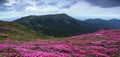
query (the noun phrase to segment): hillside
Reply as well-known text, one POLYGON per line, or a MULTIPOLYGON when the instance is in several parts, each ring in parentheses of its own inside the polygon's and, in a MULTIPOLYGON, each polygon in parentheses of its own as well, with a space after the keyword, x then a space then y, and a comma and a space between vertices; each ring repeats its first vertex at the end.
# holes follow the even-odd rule
POLYGON ((84 22, 90 23, 94 26, 96 26, 99 30, 100 28, 105 29, 119 29, 120 27, 120 20, 116 19, 105 20, 99 19, 89 19, 84 21, 84 22))
MULTIPOLYGON (((74 36, 63 38, 54 38, 44 39, 36 34, 36 31, 34 31, 20 24, 11 22, 6 22, 0 21, 0 57, 119 57, 120 55, 120 29, 116 29, 108 30, 101 30, 93 33, 89 33, 80 35, 74 36), (28 42, 25 42, 26 41, 28 42)), ((75 19, 68 19, 67 17, 67 21, 70 21, 70 24, 78 25, 78 26, 82 25, 87 26, 86 28, 89 29, 99 29, 101 28, 99 26, 95 28, 96 27, 88 28, 89 27, 91 27, 92 23, 80 21, 75 19), (75 23, 71 22, 73 21, 77 23, 75 23)), ((57 18, 56 23, 50 20, 52 20, 51 18, 48 23, 48 18, 47 21, 43 21, 43 20, 46 20, 46 18, 44 19, 43 17, 42 23, 40 24, 44 25, 43 28, 46 24, 49 27, 51 27, 53 24, 50 26, 49 24, 53 22, 58 25, 60 21, 65 25, 67 24, 62 21, 65 21, 65 19, 61 20, 61 19, 58 20, 57 18)), ((99 22, 103 24, 101 25, 107 24, 105 23, 109 21, 103 22, 105 20, 97 20, 96 23, 99 22)), ((28 17, 28 20, 24 19, 25 17, 22 19, 24 24, 24 20, 37 22, 39 20, 33 21, 36 19, 32 19, 32 21, 28 17)), ((118 20, 108 20, 114 23, 118 22, 119 24, 118 20)), ((32 23, 32 27, 36 28, 38 26, 33 25, 35 23, 32 23)), ((68 26, 69 28, 65 27, 65 28, 69 29, 71 27, 68 26)), ((103 26, 104 28, 106 29, 106 25, 105 27, 103 26)), ((32 17, 30 16, 29 16, 30 18, 32 17)), ((37 16, 33 17, 36 18, 36 17, 37 16)), ((58 29, 57 26, 56 28, 58 29)), ((62 27, 64 26, 60 26, 62 27)), ((72 27, 74 27, 73 25, 72 27)), ((110 28, 112 28, 111 26, 110 28)), ((61 29, 63 28, 59 28, 61 29)), ((41 22, 41 19, 40 20, 41 22)))
POLYGON ((39 32, 40 32, 46 35, 58 37, 63 37, 75 35, 78 35, 86 33, 93 32, 94 31, 93 27, 89 25, 89 24, 73 18, 65 14, 53 14, 55 15, 51 15, 37 16, 31 16, 23 17, 17 20, 13 21, 14 22, 19 23, 26 26, 27 27, 33 29, 35 31, 39 34, 39 32))
POLYGON ((0 40, 3 40, 8 38, 9 39, 15 39, 20 41, 20 40, 24 41, 28 41, 33 39, 38 38, 35 31, 32 30, 22 25, 15 23, 10 22, 6 22, 0 21, 0 40))
POLYGON ((61 39, 44 40, 40 40, 33 42, 22 43, 18 45, 10 44, 6 44, 8 43, 4 44, 5 43, 1 44, 0 45, 0 56, 11 57, 16 57, 14 56, 19 57, 119 57, 120 55, 120 31, 119 29, 117 30, 103 30, 92 33, 86 34, 75 36, 70 37, 61 39))

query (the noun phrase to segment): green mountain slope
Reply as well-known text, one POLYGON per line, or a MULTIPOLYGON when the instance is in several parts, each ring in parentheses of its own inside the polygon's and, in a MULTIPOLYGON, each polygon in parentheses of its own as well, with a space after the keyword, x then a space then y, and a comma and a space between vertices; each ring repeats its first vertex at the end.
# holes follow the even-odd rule
POLYGON ((0 40, 2 40, 8 38, 19 40, 27 41, 38 38, 38 36, 37 36, 35 31, 33 31, 30 29, 29 29, 22 25, 15 23, 6 22, 0 21, 0 40))
POLYGON ((89 25, 87 24, 86 23, 79 20, 73 18, 65 14, 54 14, 56 15, 51 15, 37 16, 31 16, 23 17, 17 20, 16 20, 12 22, 16 22, 26 26, 27 27, 32 29, 36 31, 37 31, 38 35, 39 33, 39 32, 44 34, 45 35, 53 36, 58 37, 71 36, 75 35, 79 35, 85 33, 92 32, 90 31, 91 27, 87 26, 89 25))

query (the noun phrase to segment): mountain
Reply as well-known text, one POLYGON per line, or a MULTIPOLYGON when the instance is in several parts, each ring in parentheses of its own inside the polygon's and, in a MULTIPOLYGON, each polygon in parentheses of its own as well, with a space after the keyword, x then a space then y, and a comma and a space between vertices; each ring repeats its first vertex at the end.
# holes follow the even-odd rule
POLYGON ((93 24, 92 25, 97 27, 97 29, 119 29, 120 27, 120 20, 116 19, 107 20, 97 19, 89 19, 84 21, 85 22, 93 24))
POLYGON ((0 21, 0 40, 7 39, 5 38, 14 39, 20 40, 27 41, 37 38, 38 38, 35 31, 32 30, 22 25, 17 23, 7 22, 0 21))
POLYGON ((92 32, 93 28, 92 30, 93 27, 90 27, 89 24, 79 20, 73 18, 65 14, 53 14, 55 15, 50 15, 36 16, 32 15, 32 16, 23 17, 17 20, 13 21, 14 22, 19 23, 27 27, 32 29, 38 33, 39 35, 39 32, 44 33, 42 34, 52 36, 59 37, 63 37, 75 35, 79 35, 85 33, 92 32))

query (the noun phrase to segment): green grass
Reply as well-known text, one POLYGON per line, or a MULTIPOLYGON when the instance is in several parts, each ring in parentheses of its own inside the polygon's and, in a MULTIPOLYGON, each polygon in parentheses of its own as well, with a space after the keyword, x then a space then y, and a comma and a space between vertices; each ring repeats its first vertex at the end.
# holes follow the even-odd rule
POLYGON ((91 40, 101 40, 99 41, 105 40, 109 40, 105 38, 95 38, 91 40))
POLYGON ((61 39, 57 37, 57 38, 54 37, 53 36, 48 36, 41 33, 39 33, 39 37, 38 35, 37 32, 34 31, 20 24, 17 24, 17 23, 3 22, 3 21, 0 21, 0 34, 2 34, 2 36, 0 35, 0 40, 3 40, 7 38, 9 38, 9 39, 15 39, 9 43, 10 43, 18 44, 18 42, 17 41, 20 41, 20 42, 22 41, 22 42, 35 41, 39 39, 50 40, 52 39, 53 40, 53 39, 61 39), (8 35, 8 36, 4 36, 4 35, 8 35), (16 40, 18 40, 16 41, 16 40))
POLYGON ((22 25, 15 23, 6 22, 0 21, 0 34, 3 34, 1 35, 0 36, 0 40, 5 40, 3 39, 9 38, 18 40, 23 41, 31 41, 32 40, 42 38, 38 36, 37 36, 35 31, 32 30, 22 25), (4 36, 4 34, 8 34, 8 36, 4 36))

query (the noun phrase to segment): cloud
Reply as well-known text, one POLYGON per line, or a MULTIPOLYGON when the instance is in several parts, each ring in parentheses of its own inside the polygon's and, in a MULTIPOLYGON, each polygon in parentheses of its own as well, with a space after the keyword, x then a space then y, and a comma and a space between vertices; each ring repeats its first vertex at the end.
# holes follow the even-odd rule
POLYGON ((98 18, 107 17, 111 17, 120 18, 119 15, 120 17, 120 13, 119 8, 120 10, 119 3, 118 5, 119 0, 0 0, 0 14, 1 12, 0 16, 1 16, 0 18, 9 18, 20 17, 30 15, 41 15, 52 14, 65 13, 73 17, 78 17, 82 16, 87 17, 100 17, 98 18))
POLYGON ((9 11, 14 10, 9 6, 1 5, 0 7, 0 11, 9 11))
MULTIPOLYGON (((46 3, 46 4, 58 7, 59 8, 69 8, 73 5, 77 3, 79 0, 58 0, 60 1, 56 0, 53 2, 53 0, 49 0, 50 1, 46 3), (63 2, 64 2, 64 3, 63 4, 63 2)), ((46 0, 44 0, 44 1, 45 1, 46 0)), ((47 0, 47 1, 48 1, 48 0, 47 0)))
MULTIPOLYGON (((5 11, 3 10, 8 11, 6 10, 11 11, 9 10, 13 11, 11 10, 16 11, 24 11, 28 9, 29 8, 30 9, 31 7, 31 9, 36 8, 33 10, 38 10, 36 9, 42 10, 43 7, 43 11, 46 7, 46 9, 50 7, 55 8, 63 9, 64 8, 69 8, 73 5, 77 3, 79 0, 0 0, 0 11, 5 11), (64 3, 63 4, 63 2, 64 2, 64 3)), ((31 11, 32 10, 30 10, 30 11, 31 11)))
POLYGON ((8 1, 4 0, 0 0, 0 5, 6 3, 8 1))
POLYGON ((10 6, 7 6, 3 4, 8 3, 8 1, 6 0, 0 0, 0 11, 7 11, 11 10, 10 6))
POLYGON ((91 18, 120 18, 119 14, 120 16, 120 10, 119 12, 120 7, 114 7, 104 8, 96 6, 92 6, 90 3, 83 1, 81 1, 77 3, 72 6, 71 8, 62 10, 61 11, 66 13, 74 17, 79 17, 79 19, 82 15, 82 17, 91 18))
MULTIPOLYGON (((17 12, 26 11, 56 11, 60 9, 69 9, 76 4, 82 1, 86 2, 84 1, 88 2, 91 6, 94 6, 103 8, 118 7, 120 6, 120 0, 0 0, 0 11, 6 12, 7 11, 19 11, 17 12)), ((86 7, 85 5, 83 8, 86 7)), ((80 4, 79 6, 81 6, 80 4)))
POLYGON ((84 0, 86 1, 92 5, 95 6, 99 6, 103 8, 115 7, 119 7, 120 5, 120 0, 84 0))

